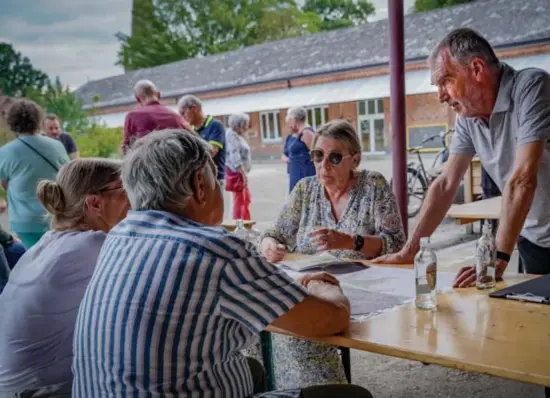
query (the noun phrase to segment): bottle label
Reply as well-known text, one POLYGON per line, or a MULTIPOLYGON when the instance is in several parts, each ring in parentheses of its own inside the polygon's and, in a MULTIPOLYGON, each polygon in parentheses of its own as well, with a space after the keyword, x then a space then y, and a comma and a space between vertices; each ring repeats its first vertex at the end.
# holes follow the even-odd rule
POLYGON ((432 291, 436 288, 437 278, 437 268, 436 264, 432 263, 433 264, 429 264, 426 268, 426 278, 429 286, 432 291))
POLYGON ((416 294, 427 294, 431 293, 432 290, 428 284, 419 284, 417 285, 416 286, 416 294))

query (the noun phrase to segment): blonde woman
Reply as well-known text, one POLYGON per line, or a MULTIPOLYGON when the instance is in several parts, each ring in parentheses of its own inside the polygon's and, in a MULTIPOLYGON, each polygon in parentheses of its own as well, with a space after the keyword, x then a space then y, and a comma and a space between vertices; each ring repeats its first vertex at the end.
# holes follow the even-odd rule
POLYGON ((71 363, 73 334, 78 309, 95 267, 96 261, 108 231, 126 215, 129 204, 120 179, 121 163, 113 160, 88 158, 75 160, 62 167, 55 181, 49 180, 40 182, 38 186, 38 198, 49 214, 51 229, 24 255, 10 274, 8 282, 0 296, 0 337, 0 396, 13 396, 50 394, 69 397, 72 383, 71 363))

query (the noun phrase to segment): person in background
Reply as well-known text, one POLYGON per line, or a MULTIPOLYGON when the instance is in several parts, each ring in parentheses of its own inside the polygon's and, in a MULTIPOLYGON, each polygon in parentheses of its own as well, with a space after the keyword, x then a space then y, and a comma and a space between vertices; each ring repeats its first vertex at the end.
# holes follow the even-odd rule
POLYGON ((53 139, 59 140, 65 148, 70 159, 73 160, 79 157, 78 149, 75 141, 73 137, 69 134, 61 130, 61 124, 59 118, 54 113, 50 113, 45 116, 43 124, 44 131, 47 136, 53 139))
MULTIPOLYGON (((334 120, 320 127, 312 144, 311 156, 316 168, 316 176, 304 178, 298 182, 280 213, 273 227, 263 232, 259 251, 268 261, 277 262, 283 259, 286 252, 310 254, 326 251, 342 259, 352 258, 367 259, 399 251, 406 240, 404 231, 394 195, 386 179, 379 172, 357 169, 361 160, 361 148, 358 136, 352 124, 343 120, 334 120)), ((314 343, 280 335, 273 335, 273 349, 283 360, 276 375, 278 383, 285 385, 308 385, 328 383, 344 383, 346 379, 337 348, 331 345, 314 343)))
POLYGON ((154 83, 148 80, 139 80, 134 87, 134 95, 140 107, 127 113, 124 124, 124 134, 122 146, 122 150, 125 155, 133 142, 139 138, 144 136, 153 131, 171 128, 185 129, 190 130, 191 126, 176 112, 165 106, 160 104, 161 95, 154 83))
POLYGON ((223 188, 224 183, 226 155, 226 132, 223 124, 212 116, 203 114, 202 103, 199 98, 193 95, 185 95, 178 102, 178 108, 179 112, 187 122, 191 124, 204 140, 207 141, 211 148, 210 153, 218 169, 217 174, 217 178, 223 188))
POLYGON ((284 147, 283 161, 287 161, 288 165, 289 181, 289 193, 293 190, 296 184, 303 178, 315 175, 315 168, 310 156, 310 151, 315 133, 314 129, 307 124, 307 113, 305 109, 301 107, 291 108, 287 111, 286 124, 290 131, 290 135, 286 139, 284 147))
MULTIPOLYGON (((108 235, 77 317, 74 344, 73 398, 90 398, 90 391, 101 392, 101 396, 212 397, 246 398, 265 391, 265 374, 260 364, 243 356, 241 350, 255 341, 261 331, 271 324, 304 336, 327 336, 344 331, 349 326, 349 302, 334 277, 325 273, 309 275, 297 283, 284 272, 261 257, 251 245, 219 227, 223 214, 222 192, 217 180, 217 168, 209 154, 210 147, 195 134, 180 130, 166 130, 139 139, 124 160, 122 179, 133 210, 108 235)), ((372 397, 364 388, 350 385, 338 386, 316 386, 308 389, 269 393, 266 397, 309 398, 372 397)))
POLYGON ((55 181, 45 180, 38 185, 38 196, 51 218, 51 229, 21 259, 10 275, 8 283, 0 297, 0 396, 70 397, 72 382, 73 335, 78 308, 94 269, 107 232, 125 216, 129 206, 120 178, 121 161, 108 159, 85 158, 72 161, 61 169, 55 181))
MULTIPOLYGON (((445 216, 452 203, 464 174, 471 164, 473 158, 477 153, 481 163, 502 193, 502 208, 496 238, 496 258, 497 278, 501 277, 506 268, 516 244, 519 252, 520 268, 531 274, 550 274, 550 75, 542 69, 534 68, 516 70, 499 60, 490 44, 478 33, 465 27, 451 31, 435 48, 428 60, 432 75, 432 80, 437 87, 440 102, 449 104, 457 114, 455 130, 452 140, 448 164, 441 175, 430 186, 415 227, 403 249, 398 253, 377 260, 393 264, 411 263, 419 247, 420 238, 431 235, 445 216)), ((476 280, 475 267, 463 267, 453 285, 460 288, 473 286, 476 280)))
POLYGON ((8 214, 10 225, 10 230, 17 235, 26 249, 32 247, 48 229, 48 223, 46 217, 46 211, 36 196, 36 191, 39 180, 47 179, 54 179, 60 168, 70 160, 63 145, 59 141, 40 135, 39 132, 43 118, 43 111, 35 102, 23 99, 15 101, 8 110, 7 121, 8 127, 18 137, 0 148, 0 184, 7 190, 8 208, 8 214))
MULTIPOLYGON (((243 135, 247 131, 249 123, 249 116, 246 114, 234 114, 229 116, 228 122, 229 126, 226 136, 227 153, 226 164, 226 180, 230 179, 234 180, 238 177, 239 181, 242 181, 242 186, 236 187, 233 191, 233 219, 238 220, 250 220, 250 208, 251 198, 248 183, 247 173, 251 171, 251 154, 249 145, 243 135)), ((230 188, 231 183, 226 182, 226 188, 230 188)))

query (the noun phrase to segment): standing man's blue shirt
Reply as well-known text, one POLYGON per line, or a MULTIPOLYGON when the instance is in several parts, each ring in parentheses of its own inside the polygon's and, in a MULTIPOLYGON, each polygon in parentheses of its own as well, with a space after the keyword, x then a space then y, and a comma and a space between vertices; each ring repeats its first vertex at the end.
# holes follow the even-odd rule
POLYGON ((216 155, 213 159, 217 167, 218 171, 217 180, 223 180, 225 175, 225 167, 226 149, 225 128, 223 124, 212 116, 207 116, 202 126, 200 126, 197 130, 201 137, 211 145, 217 147, 218 151, 216 155))
POLYGON ((8 201, 8 213, 11 230, 18 233, 39 233, 48 230, 48 222, 46 216, 46 211, 39 201, 36 194, 38 182, 44 179, 55 180, 58 171, 62 166, 70 161, 65 149, 61 142, 41 135, 23 136, 23 135, 0 148, 0 180, 8 181, 7 197, 8 201), (38 155, 35 151, 39 152, 42 156, 38 155), (31 145, 34 150, 27 146, 31 145))

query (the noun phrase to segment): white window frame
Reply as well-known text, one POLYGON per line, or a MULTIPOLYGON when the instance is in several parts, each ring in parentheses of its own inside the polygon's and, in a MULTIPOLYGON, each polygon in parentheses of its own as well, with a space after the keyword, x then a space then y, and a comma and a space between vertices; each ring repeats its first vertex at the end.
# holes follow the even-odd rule
POLYGON ((313 106, 307 107, 305 108, 307 116, 307 123, 311 125, 312 126, 315 131, 329 120, 325 120, 328 118, 327 112, 328 114, 328 105, 321 105, 319 106, 313 106), (315 120, 310 120, 310 112, 314 118, 316 109, 321 109, 321 123, 317 124, 315 120))
POLYGON ((357 132, 362 145, 362 140, 361 121, 369 121, 369 130, 371 133, 369 138, 370 144, 370 151, 367 152, 363 147, 361 151, 368 153, 385 153, 385 150, 375 150, 376 144, 376 140, 374 128, 374 121, 382 119, 385 124, 385 119, 384 110, 380 111, 378 108, 378 104, 380 100, 384 103, 384 98, 375 98, 371 99, 368 99, 357 101, 357 132), (374 101, 375 105, 375 113, 371 114, 368 113, 368 101, 374 101), (360 114, 360 105, 361 101, 365 103, 365 108, 366 114, 360 114))
POLYGON ((280 128, 279 123, 280 110, 274 110, 270 111, 260 112, 260 122, 261 138, 263 143, 278 143, 282 142, 282 132, 280 128), (265 131, 264 124, 264 117, 269 119, 269 115, 273 115, 275 131, 276 138, 270 138, 270 131, 265 131))

